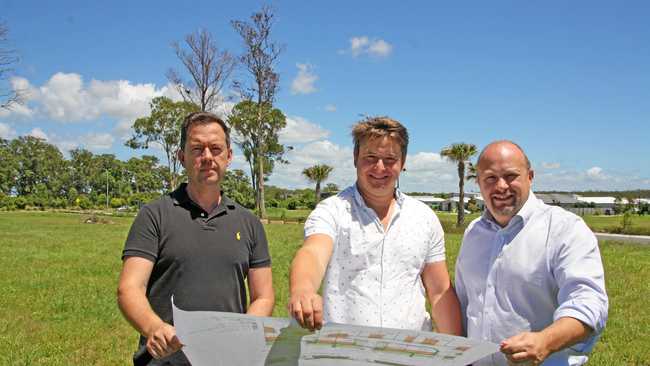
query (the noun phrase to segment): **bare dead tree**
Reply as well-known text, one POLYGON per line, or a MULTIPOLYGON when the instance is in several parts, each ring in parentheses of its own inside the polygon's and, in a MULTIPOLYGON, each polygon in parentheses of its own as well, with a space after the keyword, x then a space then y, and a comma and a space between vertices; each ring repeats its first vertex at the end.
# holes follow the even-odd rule
POLYGON ((23 92, 9 85, 4 87, 13 71, 13 66, 19 61, 14 50, 6 46, 7 41, 8 29, 4 23, 0 23, 0 109, 11 109, 11 107, 17 104, 22 104, 24 100, 23 92))
POLYGON ((191 78, 184 80, 179 73, 172 69, 168 71, 167 78, 177 89, 185 101, 191 102, 199 106, 202 111, 214 111, 222 101, 220 94, 225 84, 229 79, 236 65, 236 58, 224 50, 219 50, 211 33, 205 30, 200 30, 195 33, 187 35, 185 39, 186 50, 177 42, 171 43, 176 55, 182 63, 191 78))
POLYGON ((234 86, 244 100, 248 100, 256 103, 256 143, 251 147, 257 160, 257 181, 256 204, 260 218, 266 218, 266 214, 264 198, 264 161, 270 146, 274 140, 277 145, 277 137, 279 130, 285 125, 272 122, 274 121, 266 115, 272 108, 279 85, 279 76, 274 70, 275 64, 284 47, 272 41, 270 36, 274 20, 274 13, 272 8, 264 5, 261 10, 252 14, 249 21, 231 21, 232 26, 242 38, 244 45, 244 53, 240 56, 239 61, 250 74, 253 80, 247 84, 235 82, 234 86))

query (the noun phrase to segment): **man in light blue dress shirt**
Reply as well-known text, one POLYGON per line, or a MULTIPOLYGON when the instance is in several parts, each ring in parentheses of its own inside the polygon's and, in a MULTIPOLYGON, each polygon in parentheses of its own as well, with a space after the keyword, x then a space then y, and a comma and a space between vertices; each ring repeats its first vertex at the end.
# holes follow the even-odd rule
POLYGON ((596 238, 581 218, 559 207, 546 205, 530 191, 534 174, 528 159, 522 149, 512 141, 497 141, 490 144, 481 152, 477 164, 477 179, 487 210, 470 224, 465 232, 456 267, 456 289, 461 306, 464 328, 468 337, 499 343, 501 351, 481 360, 473 365, 503 365, 514 364, 539 365, 581 365, 587 362, 587 355, 603 330, 607 318, 608 300, 605 289, 603 266, 596 238))

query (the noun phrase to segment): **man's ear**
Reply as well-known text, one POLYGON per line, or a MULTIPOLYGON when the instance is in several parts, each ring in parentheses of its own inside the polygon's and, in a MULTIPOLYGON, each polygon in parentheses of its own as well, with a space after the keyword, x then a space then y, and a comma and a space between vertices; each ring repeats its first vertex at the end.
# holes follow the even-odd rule
POLYGON ((184 168, 186 168, 184 158, 184 153, 183 149, 178 149, 176 154, 179 161, 184 168))
POLYGON ((534 177, 534 171, 531 169, 529 169, 528 176, 530 181, 532 182, 532 181, 534 177))

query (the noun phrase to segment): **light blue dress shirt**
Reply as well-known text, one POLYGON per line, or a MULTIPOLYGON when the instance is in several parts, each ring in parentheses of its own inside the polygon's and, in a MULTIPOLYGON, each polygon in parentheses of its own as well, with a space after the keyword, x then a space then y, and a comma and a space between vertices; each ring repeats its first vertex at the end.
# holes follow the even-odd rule
MULTIPOLYGON (((455 283, 463 317, 463 325, 468 337, 499 343, 503 340, 525 331, 540 331, 561 317, 571 317, 579 320, 593 329, 592 335, 584 342, 553 354, 545 361, 543 365, 581 365, 586 363, 588 354, 605 326, 608 308, 608 300, 605 288, 603 267, 596 237, 581 218, 561 208, 544 204, 531 191, 526 203, 504 228, 499 226, 488 211, 473 221, 466 229, 455 269, 455 283)), ((503 354, 495 353, 473 365, 507 365, 507 360, 503 354)))

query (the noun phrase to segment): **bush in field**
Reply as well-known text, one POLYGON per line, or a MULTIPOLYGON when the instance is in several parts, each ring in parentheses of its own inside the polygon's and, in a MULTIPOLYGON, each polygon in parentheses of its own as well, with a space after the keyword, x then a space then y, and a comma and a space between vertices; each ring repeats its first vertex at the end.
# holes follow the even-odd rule
POLYGON ((23 196, 17 196, 14 202, 16 207, 19 209, 25 209, 28 203, 26 198, 23 196))
POLYGON ((93 201, 94 201, 94 205, 98 207, 105 207, 107 197, 105 193, 101 193, 101 194, 96 195, 93 201))
POLYGON ((79 195, 76 200, 76 205, 85 210, 92 209, 93 205, 90 199, 85 195, 79 195))
POLYGON ((115 197, 110 199, 110 206, 113 208, 117 208, 123 206, 125 203, 124 199, 115 197))

